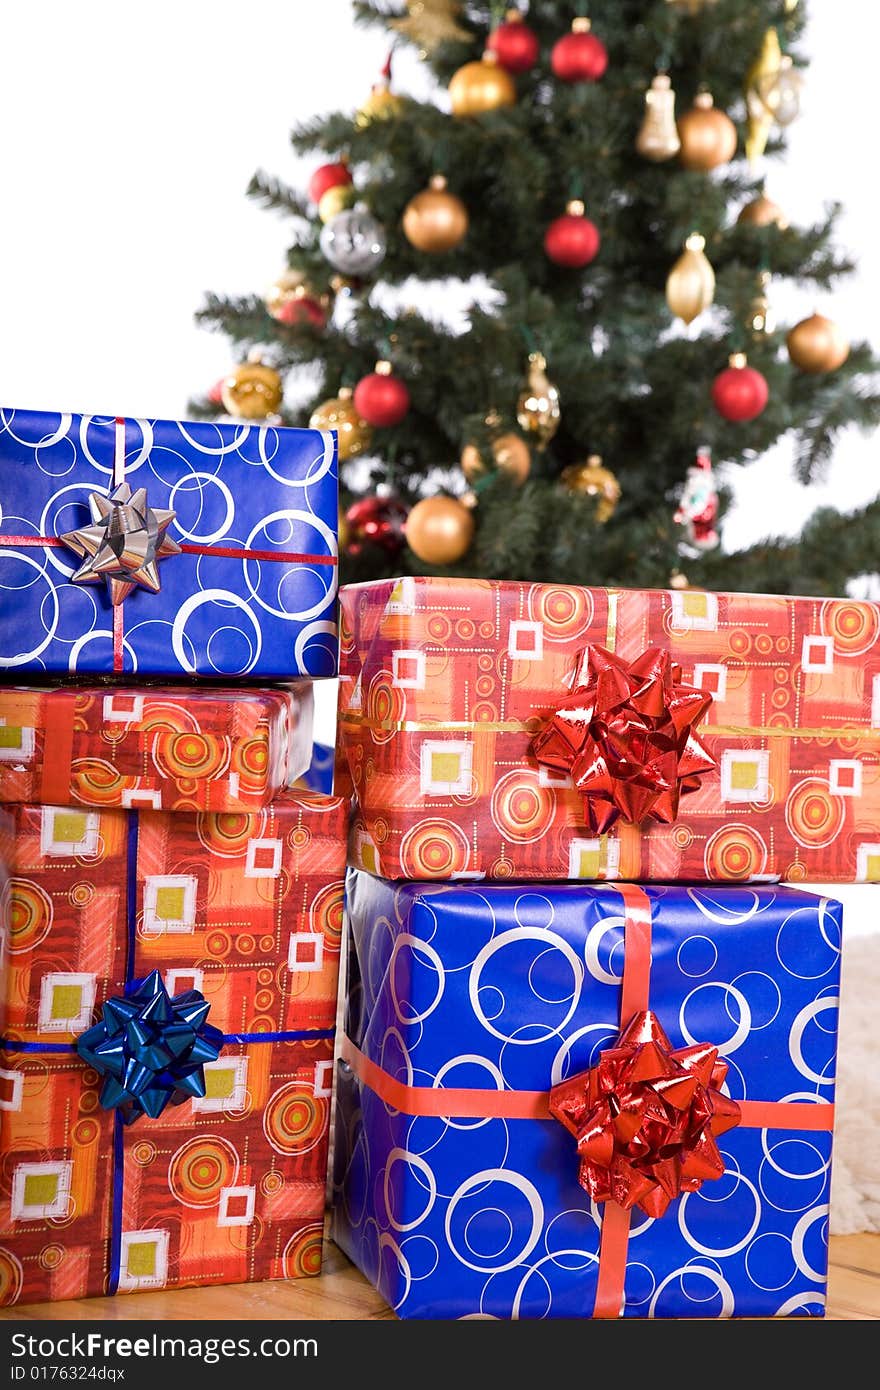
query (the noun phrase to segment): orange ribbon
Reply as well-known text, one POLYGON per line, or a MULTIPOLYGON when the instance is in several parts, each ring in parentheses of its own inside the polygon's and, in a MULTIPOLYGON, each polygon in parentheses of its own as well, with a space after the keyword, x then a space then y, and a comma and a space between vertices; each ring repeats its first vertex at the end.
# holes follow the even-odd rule
MULTIPOLYGON (((551 1118, 550 1091, 516 1091, 414 1086, 399 1081, 367 1057, 348 1036, 342 1036, 340 1054, 359 1080, 394 1110, 417 1117, 444 1118, 486 1118, 543 1120, 551 1118)), ((617 883, 611 886, 623 898, 625 914, 624 957, 620 1015, 625 1019, 648 1009, 651 959, 651 902, 645 890, 635 884, 617 883)), ((603 1204, 598 1277, 592 1318, 618 1318, 622 1310, 631 1213, 610 1199, 603 1204)), ((820 1132, 833 1130, 834 1106, 830 1103, 754 1101, 739 1100, 740 1126, 820 1132)))

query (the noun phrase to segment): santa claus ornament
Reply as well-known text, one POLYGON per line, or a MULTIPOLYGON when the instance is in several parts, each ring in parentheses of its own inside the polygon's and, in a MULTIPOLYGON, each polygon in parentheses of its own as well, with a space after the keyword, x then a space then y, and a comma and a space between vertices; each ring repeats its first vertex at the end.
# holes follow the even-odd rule
POLYGON ((684 527, 687 544, 697 552, 706 551, 716 548, 719 543, 719 536, 715 528, 718 514, 718 497, 709 448, 705 445, 699 447, 694 464, 688 468, 683 493, 673 518, 675 523, 684 527))

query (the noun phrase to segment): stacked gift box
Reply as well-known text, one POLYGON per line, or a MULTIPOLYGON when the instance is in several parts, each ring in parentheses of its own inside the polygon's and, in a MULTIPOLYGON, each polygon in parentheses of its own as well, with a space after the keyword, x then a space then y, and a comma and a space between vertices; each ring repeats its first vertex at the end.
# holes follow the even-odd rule
POLYGON ((750 595, 581 589, 552 585, 410 577, 342 588, 339 738, 356 799, 349 846, 347 1019, 338 1049, 333 1236, 403 1318, 821 1316, 824 1304, 842 907, 792 884, 880 880, 880 615, 872 603, 750 595))
POLYGON ((336 675, 336 443, 334 435, 250 425, 142 421, 11 411, 0 414, 0 584, 6 596, 0 616, 0 855, 4 865, 3 1055, 0 1059, 0 1303, 316 1274, 321 1264, 348 800, 329 793, 325 759, 312 759, 312 681, 336 675))

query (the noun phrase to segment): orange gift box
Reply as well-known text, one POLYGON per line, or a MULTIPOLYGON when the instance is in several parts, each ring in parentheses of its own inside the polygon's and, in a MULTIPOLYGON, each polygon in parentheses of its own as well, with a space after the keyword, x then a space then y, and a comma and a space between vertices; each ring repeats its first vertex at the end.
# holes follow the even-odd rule
POLYGON ((290 792, 260 813, 178 815, 29 806, 0 809, 8 873, 10 941, 2 1000, 5 1007, 0 1083, 0 1303, 69 1299, 102 1293, 295 1277, 319 1272, 321 1260, 348 804, 340 798, 290 792), (156 970, 171 996, 196 988, 211 1005, 207 1021, 224 1035, 219 1058, 204 1065, 205 1094, 128 1125, 99 1103, 103 1079, 76 1054, 72 1043, 100 1017, 102 1004, 156 970))
POLYGON ((813 882, 880 881, 880 608, 871 602, 687 591, 586 589, 541 584, 410 577, 343 587, 339 729, 359 806, 351 831, 349 863, 386 878, 445 879, 461 877, 659 881, 777 879, 813 882), (570 777, 537 764, 531 745, 566 695, 589 647, 603 648, 632 663, 652 646, 668 652, 681 669, 681 680, 713 697, 697 733, 717 763, 682 800, 674 824, 617 822, 603 835, 589 829, 582 796, 570 777))
POLYGON ((300 681, 286 688, 210 689, 149 685, 134 687, 99 685, 60 688, 6 687, 0 690, 0 801, 178 811, 254 811, 266 806, 308 768, 312 749, 313 690, 310 682, 300 681))

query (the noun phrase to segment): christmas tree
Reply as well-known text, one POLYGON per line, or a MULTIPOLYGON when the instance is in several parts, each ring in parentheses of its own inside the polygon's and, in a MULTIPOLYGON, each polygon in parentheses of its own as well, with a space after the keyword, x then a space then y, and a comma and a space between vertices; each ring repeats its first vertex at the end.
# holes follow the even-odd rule
POLYGON ((267 297, 208 298, 199 319, 233 338, 238 363, 212 400, 192 403, 197 411, 339 428, 342 484, 341 575, 346 582, 410 572, 654 587, 676 583, 748 591, 842 594, 850 577, 878 569, 880 499, 857 512, 816 511, 798 538, 773 537, 784 519, 767 514, 767 540, 731 555, 720 546, 733 466, 757 459, 788 431, 796 434, 796 469, 802 483, 822 477, 841 429, 880 421, 875 360, 868 344, 849 344, 835 322, 812 311, 814 290, 827 291, 854 267, 834 243, 835 205, 813 227, 794 227, 763 188, 769 162, 784 154, 785 127, 797 114, 805 67, 799 53, 807 18, 804 0, 597 0, 535 0, 519 9, 447 0, 354 3, 356 21, 386 26, 391 44, 414 44, 437 79, 436 99, 418 102, 395 89, 390 61, 356 112, 323 115, 292 132, 293 149, 316 157, 309 189, 299 192, 262 173, 253 178, 250 194, 292 220, 288 267, 267 297), (463 330, 442 321, 443 283, 428 311, 409 303, 412 282, 470 281, 484 276, 463 330), (798 323, 773 323, 772 286, 787 276, 802 286, 804 314, 798 323), (301 410, 282 407, 283 379, 305 365, 320 377, 301 410))

